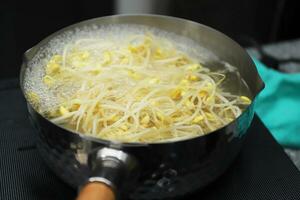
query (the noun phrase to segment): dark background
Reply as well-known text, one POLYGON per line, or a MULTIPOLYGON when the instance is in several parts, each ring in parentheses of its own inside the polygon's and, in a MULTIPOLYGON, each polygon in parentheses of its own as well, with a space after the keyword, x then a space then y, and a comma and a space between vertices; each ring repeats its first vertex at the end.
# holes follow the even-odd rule
MULTIPOLYGON (((244 46, 250 45, 245 38, 251 38, 262 44, 292 39, 300 37, 299 25, 300 13, 300 8, 297 4, 297 0, 172 0, 165 14, 190 19, 211 26, 225 33, 237 41, 244 46)), ((67 1, 58 0, 44 1, 0 1, 0 8, 0 79, 5 79, 19 76, 18 75, 23 52, 41 40, 48 35, 66 26, 82 20, 97 17, 114 14, 114 1, 110 0, 102 1, 79 0, 67 1)))

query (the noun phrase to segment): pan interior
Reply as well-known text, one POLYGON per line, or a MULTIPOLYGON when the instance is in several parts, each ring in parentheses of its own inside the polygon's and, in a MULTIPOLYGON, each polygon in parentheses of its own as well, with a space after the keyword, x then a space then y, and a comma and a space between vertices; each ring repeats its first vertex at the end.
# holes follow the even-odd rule
MULTIPOLYGON (((194 41, 188 38, 152 27, 140 25, 126 24, 121 24, 117 25, 107 25, 105 26, 91 25, 66 31, 56 36, 38 50, 37 54, 30 60, 26 69, 24 80, 24 90, 27 98, 36 110, 45 117, 51 119, 48 112, 54 108, 60 108, 62 104, 62 98, 72 96, 82 87, 82 83, 78 82, 61 81, 65 82, 64 86, 49 87, 45 82, 45 75, 47 75, 47 66, 51 60, 56 55, 64 55, 69 53, 68 48, 78 41, 84 42, 84 40, 89 41, 93 40, 102 42, 109 41, 114 41, 115 45, 135 35, 152 35, 163 40, 169 41, 179 51, 190 57, 206 69, 213 73, 217 72, 226 75, 226 79, 222 83, 222 87, 226 92, 234 94, 237 97, 251 97, 250 92, 244 80, 241 78, 237 68, 221 60, 210 51, 202 47, 194 41)), ((173 137, 165 139, 147 140, 133 140, 127 139, 123 140, 117 137, 109 138, 103 138, 128 142, 139 142, 144 143, 182 140, 188 137, 196 137, 192 134, 188 136, 173 137)), ((101 135, 86 132, 77 128, 75 131, 94 137, 102 138, 101 135)), ((74 126, 67 123, 63 127, 74 130, 74 126)), ((208 133, 215 130, 212 130, 199 133, 199 135, 208 133)), ((217 127, 220 128, 225 126, 229 121, 217 127)), ((246 105, 241 105, 241 109, 245 109, 246 105)), ((100 53, 105 57, 105 51, 100 53)), ((92 41, 88 45, 95 45, 92 41)), ((133 45, 139 41, 134 40, 133 45)), ((62 113, 65 110, 59 109, 62 113)), ((194 114, 194 118, 198 117, 194 114)), ((141 132, 140 128, 138 133, 141 132)))

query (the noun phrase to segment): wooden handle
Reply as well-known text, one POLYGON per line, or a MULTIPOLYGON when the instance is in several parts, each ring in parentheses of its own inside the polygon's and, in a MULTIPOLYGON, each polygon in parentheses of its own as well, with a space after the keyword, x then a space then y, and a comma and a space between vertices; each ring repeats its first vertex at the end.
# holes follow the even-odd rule
POLYGON ((96 182, 91 182, 93 183, 89 183, 82 188, 76 200, 115 200, 115 196, 111 188, 108 186, 102 183, 96 182))

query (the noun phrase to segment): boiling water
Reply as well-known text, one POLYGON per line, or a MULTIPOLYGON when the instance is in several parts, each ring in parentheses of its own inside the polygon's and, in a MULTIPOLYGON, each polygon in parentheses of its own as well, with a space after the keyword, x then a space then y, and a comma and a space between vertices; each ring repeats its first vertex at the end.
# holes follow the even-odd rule
POLYGON ((129 38, 130 36, 140 34, 146 34, 150 33, 160 38, 164 38, 170 41, 179 50, 185 53, 191 57, 201 61, 202 63, 206 63, 208 61, 217 60, 217 57, 209 51, 198 45, 191 39, 158 29, 153 27, 149 27, 141 25, 133 25, 124 24, 120 25, 99 26, 95 25, 87 26, 65 32, 51 39, 47 44, 41 48, 28 64, 28 67, 25 73, 24 91, 30 91, 35 93, 39 96, 41 105, 40 106, 41 110, 46 110, 58 104, 59 103, 54 95, 55 91, 51 90, 43 83, 42 79, 45 74, 45 67, 47 63, 53 55, 57 54, 61 55, 65 46, 71 44, 80 39, 97 39, 121 42, 129 38))
MULTIPOLYGON (((28 68, 26 70, 24 80, 25 80, 24 85, 25 92, 34 92, 39 98, 39 112, 44 113, 52 108, 56 108, 61 103, 59 97, 62 92, 64 96, 72 96, 73 92, 77 91, 81 85, 77 85, 73 82, 69 83, 63 79, 63 91, 59 88, 48 87, 43 81, 43 77, 46 75, 45 68, 50 59, 55 55, 64 55, 66 49, 79 41, 94 40, 102 41, 104 43, 108 41, 115 43, 114 47, 129 41, 127 40, 134 35, 144 35, 151 34, 158 38, 169 41, 175 48, 175 49, 187 55, 195 61, 200 62, 204 67, 225 75, 227 79, 221 84, 225 91, 238 96, 243 95, 251 97, 248 87, 241 78, 236 68, 225 62, 221 61, 212 53, 208 50, 202 47, 192 40, 181 36, 154 28, 138 25, 125 25, 93 26, 84 27, 65 32, 51 39, 46 45, 39 49, 37 53, 28 64, 28 68)), ((239 107, 243 110, 243 106, 239 107)))

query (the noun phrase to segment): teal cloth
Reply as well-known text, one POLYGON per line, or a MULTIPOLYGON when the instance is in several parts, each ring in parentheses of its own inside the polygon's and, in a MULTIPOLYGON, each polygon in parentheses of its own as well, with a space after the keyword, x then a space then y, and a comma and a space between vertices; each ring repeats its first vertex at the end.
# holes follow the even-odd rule
POLYGON ((253 59, 257 67, 259 73, 261 77, 265 84, 265 88, 259 95, 256 101, 255 110, 258 115, 263 122, 270 131, 275 138, 282 146, 292 148, 300 148, 300 74, 285 74, 267 67, 256 59, 253 59))

